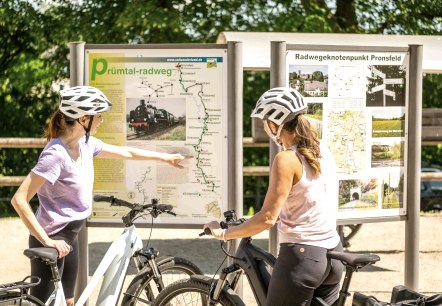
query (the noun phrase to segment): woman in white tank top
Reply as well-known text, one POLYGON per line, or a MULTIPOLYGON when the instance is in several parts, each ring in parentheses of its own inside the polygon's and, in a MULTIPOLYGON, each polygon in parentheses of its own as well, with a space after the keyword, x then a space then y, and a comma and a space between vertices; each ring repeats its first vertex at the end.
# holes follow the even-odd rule
POLYGON ((262 119, 265 131, 277 145, 284 149, 275 156, 271 169, 269 186, 262 209, 246 222, 241 225, 227 229, 221 229, 218 222, 213 221, 203 226, 210 228, 214 237, 220 241, 252 236, 275 225, 279 219, 278 226, 280 250, 268 290, 267 305, 316 305, 315 297, 320 297, 330 305, 338 298, 339 284, 344 266, 339 262, 327 260, 327 250, 343 250, 336 228, 338 189, 333 158, 328 149, 320 143, 316 132, 304 115, 307 110, 307 105, 300 93, 293 89, 281 87, 270 89, 261 96, 251 116, 262 119))

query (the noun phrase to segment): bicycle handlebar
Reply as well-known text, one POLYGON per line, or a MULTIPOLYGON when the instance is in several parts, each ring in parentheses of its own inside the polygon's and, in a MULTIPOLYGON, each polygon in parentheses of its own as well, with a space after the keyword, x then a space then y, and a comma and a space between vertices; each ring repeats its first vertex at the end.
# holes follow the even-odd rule
POLYGON ((113 196, 95 195, 94 197, 94 201, 99 202, 110 202, 112 206, 113 205, 122 206, 132 209, 135 208, 136 205, 120 199, 116 198, 113 196))
POLYGON ((110 202, 112 206, 123 206, 128 208, 132 210, 123 218, 123 223, 131 223, 135 219, 137 215, 141 213, 145 210, 148 210, 152 216, 152 217, 156 218, 160 213, 167 213, 176 216, 176 215, 173 211, 173 205, 167 204, 158 204, 158 199, 152 199, 152 204, 147 204, 143 205, 131 203, 114 197, 115 196, 95 195, 93 199, 97 202, 110 202))
MULTIPOLYGON (((238 220, 225 221, 221 221, 220 224, 220 226, 221 228, 226 229, 233 226, 237 226, 245 222, 245 220, 246 219, 242 218, 238 220)), ((203 232, 199 234, 200 237, 206 235, 211 235, 211 232, 210 228, 205 228, 203 232)))

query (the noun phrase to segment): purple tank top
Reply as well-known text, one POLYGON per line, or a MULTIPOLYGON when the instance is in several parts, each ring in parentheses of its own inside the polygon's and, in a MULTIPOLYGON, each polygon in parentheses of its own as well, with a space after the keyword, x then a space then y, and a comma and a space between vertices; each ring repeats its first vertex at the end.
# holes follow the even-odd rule
POLYGON ((85 136, 80 141, 81 156, 82 160, 81 165, 77 164, 70 156, 66 148, 61 141, 57 138, 52 139, 45 147, 40 156, 37 164, 31 171, 47 180, 37 193, 40 205, 36 213, 36 218, 48 235, 52 235, 60 231, 71 221, 85 219, 90 215, 92 206, 92 193, 94 177, 93 157, 100 153, 103 147, 103 142, 95 137, 90 137, 87 145, 85 142, 85 136))

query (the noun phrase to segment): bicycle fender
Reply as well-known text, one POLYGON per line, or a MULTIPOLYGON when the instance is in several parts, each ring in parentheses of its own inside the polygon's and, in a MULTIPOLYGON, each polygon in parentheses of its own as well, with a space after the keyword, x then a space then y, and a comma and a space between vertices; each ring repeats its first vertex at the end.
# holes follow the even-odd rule
POLYGON ((155 260, 158 266, 159 265, 160 265, 174 260, 174 256, 161 256, 159 257, 155 260))

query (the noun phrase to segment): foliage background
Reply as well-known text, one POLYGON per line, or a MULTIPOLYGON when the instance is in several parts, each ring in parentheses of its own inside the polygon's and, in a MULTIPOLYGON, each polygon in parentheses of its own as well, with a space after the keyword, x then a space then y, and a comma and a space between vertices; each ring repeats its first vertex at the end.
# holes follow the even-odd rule
MULTIPOLYGON (((251 0, 245 1, 223 0, 79 0, 75 1, 67 0, 0 0, 0 104, 1 124, 0 137, 41 137, 50 115, 57 107, 58 82, 69 78, 68 42, 83 41, 96 44, 206 43, 214 43, 218 34, 223 31, 347 33, 438 35, 442 29, 442 2, 438 0, 387 0, 383 1, 369 0, 251 0)), ((0 149, 0 175, 22 176, 27 174, 37 160, 40 150, 34 149, 0 149)), ((244 136, 251 136, 251 124, 249 115, 260 93, 269 88, 269 72, 244 72, 244 136)), ((260 208, 268 181, 266 177, 244 177, 245 211, 253 211, 260 208)), ((424 107, 442 108, 442 79, 440 75, 428 75, 424 77, 423 92, 424 107)), ((244 148, 244 166, 268 165, 268 149, 252 149, 244 148)), ((441 165, 442 146, 423 147, 422 155, 423 165, 441 165)), ((0 187, 0 216, 14 214, 8 201, 17 187, 0 187)))

